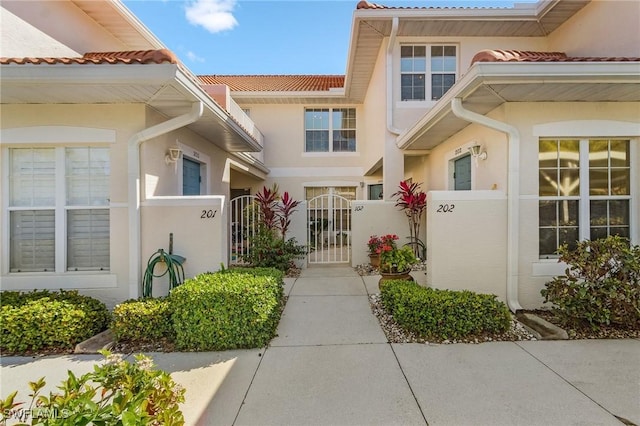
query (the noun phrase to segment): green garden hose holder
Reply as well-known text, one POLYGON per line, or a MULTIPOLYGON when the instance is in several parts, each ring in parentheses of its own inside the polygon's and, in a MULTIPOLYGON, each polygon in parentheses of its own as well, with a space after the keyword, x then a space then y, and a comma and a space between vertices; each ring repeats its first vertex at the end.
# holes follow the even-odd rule
POLYGON ((185 257, 172 253, 173 249, 173 233, 170 233, 169 249, 168 253, 161 249, 157 250, 149 259, 147 265, 143 278, 143 297, 152 297, 152 291, 153 279, 162 277, 168 274, 169 284, 169 290, 174 288, 183 283, 185 275, 184 273, 183 264, 186 260, 185 257), (158 263, 164 263, 167 267, 162 273, 158 274, 153 273, 158 263))

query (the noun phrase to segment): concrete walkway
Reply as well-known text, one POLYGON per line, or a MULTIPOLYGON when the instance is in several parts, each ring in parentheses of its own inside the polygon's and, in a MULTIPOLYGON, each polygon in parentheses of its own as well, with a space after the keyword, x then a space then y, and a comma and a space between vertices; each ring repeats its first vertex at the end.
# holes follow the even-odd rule
MULTIPOLYGON (((159 368, 168 372, 188 390, 183 411, 188 425, 586 425, 607 425, 640 424, 640 340, 540 341, 445 345, 389 344, 369 306, 368 293, 377 292, 377 277, 360 277, 350 268, 325 267, 305 269, 299 279, 286 279, 286 291, 289 297, 276 337, 268 349, 197 353, 151 353, 159 368)), ((1 397, 17 389, 25 400, 28 394, 27 381, 45 376, 52 389, 65 377, 67 368, 79 373, 88 372, 100 356, 59 356, 42 358, 4 357, 1 361, 1 397)))

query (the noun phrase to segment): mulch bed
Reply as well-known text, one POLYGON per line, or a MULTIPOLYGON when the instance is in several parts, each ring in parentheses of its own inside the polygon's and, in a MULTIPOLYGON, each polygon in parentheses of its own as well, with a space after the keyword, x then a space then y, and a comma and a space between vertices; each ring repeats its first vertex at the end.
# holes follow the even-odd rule
POLYGON ((627 328, 616 325, 605 325, 596 330, 593 329, 587 324, 580 326, 565 326, 555 313, 551 310, 527 310, 525 312, 534 314, 543 319, 567 331, 570 339, 612 339, 635 338, 640 338, 640 328, 627 328))

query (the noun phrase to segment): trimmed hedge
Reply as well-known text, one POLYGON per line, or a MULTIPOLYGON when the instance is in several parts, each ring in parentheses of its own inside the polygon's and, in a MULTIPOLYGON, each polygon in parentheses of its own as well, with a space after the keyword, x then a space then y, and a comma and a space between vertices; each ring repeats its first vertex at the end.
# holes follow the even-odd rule
POLYGON ((60 292, 36 291, 27 293, 13 292, 2 292, 1 298, 2 306, 0 310, 0 349, 4 352, 21 353, 49 348, 71 348, 76 344, 106 329, 109 323, 110 315, 105 305, 101 302, 93 298, 81 295, 76 291, 67 291, 61 290, 60 292))
POLYGON ((495 295, 479 294, 468 291, 437 290, 420 286, 414 282, 401 280, 392 280, 384 283, 381 290, 381 299, 384 307, 393 317, 396 322, 407 330, 426 338, 455 339, 484 332, 506 332, 511 324, 511 316, 505 304, 497 300, 495 295))
POLYGON ((179 349, 200 351, 209 350, 223 350, 241 348, 255 348, 265 346, 275 335, 281 312, 283 300, 283 274, 275 269, 267 268, 238 268, 214 273, 206 273, 190 279, 170 292, 169 299, 173 324, 176 335, 176 344, 179 349))
POLYGON ((172 324, 170 304, 167 298, 148 298, 139 300, 128 300, 118 305, 114 308, 111 328, 117 341, 125 341, 152 342, 164 338, 168 338, 172 341, 175 335, 172 324))

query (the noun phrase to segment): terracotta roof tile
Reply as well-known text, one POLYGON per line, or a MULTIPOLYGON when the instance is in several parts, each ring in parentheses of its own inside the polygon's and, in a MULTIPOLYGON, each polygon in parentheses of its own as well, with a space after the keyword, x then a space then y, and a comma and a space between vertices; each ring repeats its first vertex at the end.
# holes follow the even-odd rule
POLYGON ((170 51, 166 49, 160 49, 158 50, 134 51, 106 52, 90 52, 86 53, 81 57, 36 57, 14 58, 4 57, 0 58, 0 64, 10 64, 12 63, 21 65, 26 64, 135 64, 146 64, 153 63, 158 64, 165 63, 178 64, 177 57, 170 51))
POLYGON ((230 90, 235 91, 260 92, 270 92, 274 91, 283 92, 323 92, 328 91, 333 88, 343 88, 345 79, 344 75, 203 75, 198 77, 202 84, 223 84, 229 86, 230 90))
POLYGON ((446 7, 424 6, 405 7, 393 6, 388 6, 380 4, 370 2, 365 0, 362 0, 357 3, 356 9, 359 10, 363 9, 367 9, 400 10, 408 9, 415 10, 471 10, 480 9, 484 10, 495 9, 504 9, 499 7, 446 7))
POLYGON ((530 51, 508 50, 482 50, 475 55, 471 61, 471 65, 477 62, 635 62, 640 61, 640 58, 634 57, 570 57, 562 52, 540 52, 530 51))

